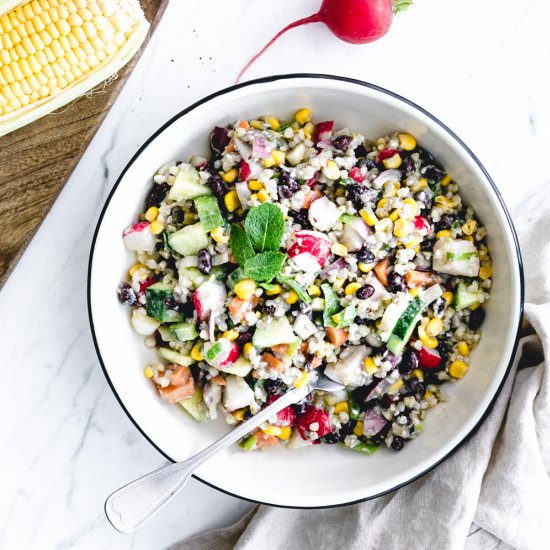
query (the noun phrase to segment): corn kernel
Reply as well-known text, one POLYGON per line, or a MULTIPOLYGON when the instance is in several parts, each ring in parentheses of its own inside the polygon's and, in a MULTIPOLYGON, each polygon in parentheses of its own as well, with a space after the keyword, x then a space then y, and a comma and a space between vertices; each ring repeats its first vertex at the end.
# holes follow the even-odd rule
POLYGON ((243 353, 245 357, 248 357, 254 349, 254 347, 252 343, 248 342, 243 347, 243 353))
POLYGON ((340 314, 338 313, 339 314, 334 314, 332 317, 333 322, 337 325, 340 323, 340 314))
POLYGON ((469 220, 463 224, 461 228, 464 235, 471 235, 475 232, 477 224, 475 220, 469 220))
POLYGON ((442 179, 440 182, 440 183, 442 186, 446 186, 451 182, 451 178, 447 173, 442 179))
POLYGON ((224 233, 224 231, 223 227, 217 227, 211 231, 211 236, 215 242, 219 243, 220 244, 227 244, 229 241, 229 236, 224 233))
POLYGON ((306 108, 304 108, 295 113, 295 117, 296 121, 303 125, 311 121, 312 117, 311 111, 306 108))
POLYGON ((308 374, 306 371, 302 371, 302 372, 299 378, 293 382, 293 386, 297 388, 301 388, 308 384, 308 374))
POLYGON ((293 290, 290 290, 286 299, 285 298, 286 303, 290 304, 291 305, 297 302, 299 298, 298 294, 293 290))
POLYGON ((379 209, 383 208, 388 201, 388 199, 384 198, 381 198, 377 204, 377 209, 379 209))
POLYGON ((236 284, 234 288, 234 292, 240 299, 245 300, 250 299, 255 292, 257 287, 255 281, 251 279, 243 279, 236 284))
POLYGON ((418 296, 419 292, 418 288, 414 287, 408 289, 408 293, 414 298, 418 296))
POLYGON ((400 147, 404 150, 407 151, 411 151, 415 149, 416 145, 416 139, 411 135, 407 133, 400 133, 402 134, 398 134, 398 138, 400 147))
POLYGON ((230 341, 234 341, 238 338, 239 334, 238 330, 232 329, 231 329, 226 331, 222 334, 222 338, 226 339, 230 341))
POLYGON ((264 123, 261 121, 257 120, 253 120, 249 123, 252 128, 259 130, 263 130, 264 128, 264 123))
POLYGON ((422 178, 418 180, 417 184, 412 187, 413 192, 417 192, 427 187, 428 187, 428 183, 426 179, 424 178, 422 178))
POLYGON ((467 343, 463 341, 460 341, 457 346, 457 350, 460 355, 464 357, 468 356, 469 352, 469 347, 467 343))
POLYGON ((438 345, 438 340, 434 337, 429 336, 426 331, 422 326, 419 326, 418 331, 419 338, 424 346, 430 349, 435 349, 438 345))
POLYGON ((474 311, 480 307, 480 303, 478 302, 475 303, 468 307, 472 311, 474 311))
POLYGON ((344 294, 349 296, 355 294, 358 289, 362 286, 361 284, 357 282, 352 282, 354 283, 350 283, 345 287, 344 294))
POLYGON ((145 377, 151 379, 154 375, 154 373, 152 369, 148 366, 147 366, 144 371, 144 373, 145 377))
POLYGON ((374 268, 375 264, 373 261, 373 263, 369 263, 359 262, 358 265, 359 270, 364 273, 369 273, 374 268))
POLYGON ((195 220, 195 216, 193 213, 187 212, 185 214, 184 212, 183 224, 186 225, 192 224, 195 220))
POLYGON ((422 240, 420 237, 415 237, 411 239, 404 245, 406 249, 412 248, 417 254, 420 250, 420 244, 422 240))
POLYGON ((312 297, 318 297, 321 295, 321 291, 319 287, 316 285, 310 285, 307 289, 308 294, 312 297))
POLYGON ((369 226, 374 226, 378 220, 376 216, 371 210, 361 209, 359 213, 364 222, 369 226))
POLYGON ((231 212, 235 211, 240 205, 240 202, 236 191, 235 190, 231 190, 225 195, 224 200, 225 205, 228 211, 231 212))
POLYGON ((404 385, 404 381, 400 378, 389 387, 388 392, 390 394, 394 394, 398 392, 404 385))
POLYGON ((356 425, 353 430, 354 436, 355 434, 358 438, 359 437, 363 435, 363 423, 362 421, 358 421, 356 424, 356 425))
POLYGON ((136 263, 135 265, 130 268, 129 272, 129 276, 132 277, 139 269, 147 267, 140 263, 136 263))
POLYGON ((440 195, 435 198, 435 203, 440 206, 447 209, 451 209, 456 208, 457 204, 455 200, 450 199, 443 195, 440 195))
POLYGON ((150 222, 151 222, 155 221, 158 216, 159 212, 158 208, 154 206, 152 206, 146 211, 145 216, 146 220, 150 222))
POLYGON ((429 391, 426 391, 422 397, 422 400, 427 400, 433 397, 433 393, 429 391))
POLYGON ((246 411, 246 408, 242 408, 232 412, 232 415, 236 421, 241 421, 244 419, 244 415, 246 411))
POLYGON ((258 200, 263 203, 268 202, 269 202, 270 198, 269 194, 268 193, 265 188, 263 189, 261 189, 257 194, 258 200))
POLYGON ((447 306, 451 304, 452 303, 454 298, 454 294, 450 291, 447 291, 443 293, 442 298, 446 301, 447 305, 447 306))
POLYGON ((407 220, 400 218, 395 221, 393 230, 393 234, 397 237, 401 238, 406 237, 412 233, 413 229, 413 223, 407 220))
POLYGON ((220 174, 222 178, 225 183, 231 183, 237 178, 238 172, 236 168, 233 168, 226 172, 223 172, 220 174))
POLYGON ((345 279, 343 278, 337 277, 334 282, 333 284, 333 288, 335 291, 339 291, 342 287, 345 281, 345 279))
POLYGON ((474 237, 471 235, 468 235, 464 236, 463 240, 466 240, 470 242, 474 242, 474 237))
POLYGON ((193 347, 191 351, 191 358, 198 362, 203 360, 203 357, 201 352, 202 346, 202 342, 198 341, 193 347))
POLYGON ((394 222, 398 220, 400 214, 399 210, 396 209, 392 211, 389 216, 388 216, 391 221, 394 222))
POLYGON ((376 364, 372 358, 372 357, 369 356, 365 358, 364 362, 364 366, 366 370, 369 374, 373 374, 379 370, 379 368, 376 364))
POLYGON ((155 220, 156 221, 151 222, 149 228, 151 233, 155 235, 157 235, 163 232, 165 228, 165 226, 159 222, 155 220))
POLYGON ((273 151, 272 151, 271 155, 277 165, 285 164, 286 156, 286 155, 283 151, 275 150, 273 151))
POLYGON ((289 439, 292 433, 292 428, 289 426, 284 426, 279 428, 280 429, 280 433, 279 438, 285 440, 289 439))
POLYGON ((479 277, 483 280, 489 279, 492 275, 492 265, 490 264, 486 264, 482 266, 481 267, 479 271, 479 277))
POLYGON ((267 120, 268 124, 270 125, 273 130, 277 131, 279 130, 281 125, 280 124, 279 120, 273 117, 268 117, 267 120))
POLYGON ((265 290, 266 295, 271 296, 276 295, 281 293, 283 289, 281 285, 277 283, 276 283, 272 285, 272 288, 268 289, 265 290))
POLYGON ((310 139, 313 135, 315 130, 315 126, 310 121, 303 126, 304 135, 306 139, 310 139))
POLYGON ((338 403, 334 406, 334 414, 339 414, 342 412, 349 412, 349 404, 347 401, 343 401, 338 403))
POLYGON ((431 319, 428 323, 426 327, 426 333, 430 336, 435 337, 439 335, 442 331, 443 329, 443 323, 441 319, 436 317, 431 319))
POLYGON ((418 369, 414 369, 411 374, 411 376, 421 381, 425 380, 424 379, 424 374, 422 370, 418 369))
POLYGON ((391 157, 387 158, 382 161, 386 169, 396 169, 400 167, 402 163, 402 161, 401 156, 397 153, 396 153, 391 157))
POLYGON ((455 360, 457 361, 453 361, 449 367, 449 374, 453 377, 458 379, 462 378, 466 373, 468 369, 468 365, 464 362, 460 360, 455 360))
POLYGON ((281 432, 279 426, 278 426, 269 425, 264 428, 262 428, 262 430, 266 435, 275 436, 279 436, 281 432))
POLYGON ((274 166, 275 166, 276 162, 274 158, 273 157, 270 157, 263 159, 262 164, 264 168, 270 168, 274 166))
POLYGON ((346 246, 340 243, 334 243, 331 247, 331 252, 335 255, 344 257, 348 255, 348 250, 346 246))
POLYGON ((451 231, 449 230, 441 230, 436 233, 436 238, 453 238, 453 235, 451 231))
POLYGON ((263 184, 260 182, 256 180, 251 180, 248 182, 248 186, 251 191, 259 191, 264 188, 263 184))
POLYGON ((323 174, 329 179, 333 180, 337 180, 340 176, 340 170, 337 165, 335 161, 331 160, 328 160, 325 167, 322 170, 323 174))

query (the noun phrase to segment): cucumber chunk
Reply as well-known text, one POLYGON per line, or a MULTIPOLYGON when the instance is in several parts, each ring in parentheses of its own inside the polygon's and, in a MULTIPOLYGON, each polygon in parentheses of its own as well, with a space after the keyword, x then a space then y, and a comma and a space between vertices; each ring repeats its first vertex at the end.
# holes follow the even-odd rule
POLYGON ((206 405, 203 400, 203 392, 201 387, 197 387, 193 395, 182 400, 178 402, 184 409, 187 413, 191 415, 196 421, 201 422, 205 422, 207 414, 207 409, 206 405))
POLYGON ((223 225, 224 221, 221 214, 216 198, 210 195, 211 196, 203 196, 196 198, 194 202, 200 221, 203 226, 205 231, 210 231, 223 225))
POLYGON ((194 255, 198 253, 201 249, 205 248, 209 245, 210 241, 208 234, 201 222, 195 224, 186 226, 179 230, 169 235, 168 240, 170 247, 184 256, 194 255))
POLYGON ((198 337, 199 334, 194 323, 182 322, 181 323, 171 324, 170 329, 175 336, 177 340, 182 342, 187 341, 193 340, 198 337))
POLYGON ((183 320, 181 314, 175 311, 168 309, 165 304, 165 299, 172 296, 173 288, 171 285, 158 282, 146 288, 146 305, 147 315, 161 322, 178 322, 183 320))
POLYGON ((295 342, 296 336, 286 316, 278 318, 272 318, 268 323, 257 324, 255 333, 254 333, 252 342, 255 347, 260 349, 274 346, 280 344, 290 344, 295 342))
POLYGON ((480 301, 480 297, 483 295, 483 291, 478 289, 473 291, 468 289, 469 283, 463 280, 461 280, 458 285, 455 295, 454 302, 454 306, 456 310, 464 309, 472 306, 480 301))
POLYGON ((246 377, 252 369, 252 365, 248 359, 241 355, 235 362, 229 365, 217 368, 222 372, 235 375, 242 378, 246 377))
POLYGON ((336 324, 332 318, 333 315, 337 313, 340 306, 339 300, 337 294, 333 289, 331 285, 326 283, 321 285, 324 295, 325 302, 324 306, 323 319, 323 323, 325 327, 327 326, 336 327, 336 324))
POLYGON ((175 178, 171 188, 168 194, 168 198, 175 201, 180 201, 189 199, 193 199, 200 196, 211 195, 212 193, 211 189, 206 185, 200 183, 200 179, 198 171, 191 165, 183 162, 179 167, 179 170, 175 178))
POLYGON ((190 366, 194 361, 191 356, 186 356, 169 348, 159 348, 159 353, 161 357, 172 363, 184 366, 190 366))

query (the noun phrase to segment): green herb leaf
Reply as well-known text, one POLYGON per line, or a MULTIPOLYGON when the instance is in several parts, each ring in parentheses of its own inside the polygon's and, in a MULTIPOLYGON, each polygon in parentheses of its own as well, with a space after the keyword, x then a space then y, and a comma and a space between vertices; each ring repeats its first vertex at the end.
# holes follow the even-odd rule
POLYGON ((307 304, 311 302, 312 300, 308 293, 306 289, 298 283, 291 277, 280 274, 277 277, 277 281, 288 286, 296 292, 301 300, 307 304))
POLYGON ((473 257, 477 256, 477 252, 469 252, 459 253, 447 252, 446 256, 448 260, 455 261, 465 261, 473 257))
POLYGON ((278 287, 274 284, 266 283, 260 283, 260 286, 266 290, 271 291, 276 289, 278 287))
POLYGON ((201 223, 206 231, 210 231, 223 225, 224 221, 219 208, 216 198, 211 195, 205 195, 194 199, 195 206, 201 223))
POLYGON ((245 221, 245 229, 254 249, 259 252, 270 251, 275 251, 279 249, 284 231, 284 217, 282 212, 276 205, 269 203, 265 203, 251 209, 248 214, 245 221))
POLYGON ((243 266, 248 259, 254 257, 254 251, 250 240, 243 229, 239 226, 234 224, 231 226, 230 243, 233 254, 238 263, 243 266))
POLYGON ((244 266, 244 275, 257 281, 263 281, 270 282, 280 271, 286 258, 286 254, 272 251, 268 251, 257 255, 247 260, 244 266))
POLYGON ((344 213, 340 216, 339 221, 345 224, 349 224, 350 223, 356 219, 356 218, 357 217, 347 213, 344 213))
POLYGON ((399 12, 405 11, 413 4, 413 0, 393 0, 393 9, 396 14, 399 12))
POLYGON ((325 283, 321 285, 325 298, 325 306, 323 314, 323 322, 324 326, 338 327, 334 321, 333 322, 332 316, 337 313, 340 306, 339 300, 337 295, 330 284, 325 283))

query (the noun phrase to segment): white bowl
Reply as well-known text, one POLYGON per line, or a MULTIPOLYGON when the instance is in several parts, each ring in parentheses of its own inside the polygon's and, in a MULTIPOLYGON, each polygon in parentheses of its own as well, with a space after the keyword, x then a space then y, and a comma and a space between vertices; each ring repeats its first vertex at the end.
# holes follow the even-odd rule
POLYGON ((228 123, 240 118, 251 119, 265 112, 285 120, 301 107, 309 107, 317 120, 334 120, 337 128, 348 127, 374 139, 398 129, 413 133, 420 143, 440 160, 460 186, 464 198, 472 205, 487 228, 494 265, 494 283, 479 347, 472 353, 469 374, 458 383, 445 385, 451 399, 428 412, 422 435, 399 452, 381 449, 372 457, 327 444, 293 451, 277 448, 264 452, 246 453, 235 446, 216 456, 198 469, 196 477, 216 488, 239 497, 274 505, 294 507, 322 507, 346 504, 374 497, 399 487, 424 474, 448 456, 478 427, 489 411, 508 373, 515 348, 522 315, 523 284, 520 254, 513 226, 497 189, 482 165, 464 143, 442 123, 420 107, 393 93, 370 84, 332 76, 306 74, 269 77, 233 87, 211 95, 178 114, 151 137, 128 164, 110 194, 99 221, 91 251, 88 288, 90 321, 98 355, 107 378, 120 403, 136 426, 161 453, 171 460, 180 461, 192 455, 223 434, 228 428, 222 421, 205 425, 197 424, 178 407, 166 405, 159 399, 153 386, 142 374, 145 365, 155 354, 144 347, 142 338, 133 331, 129 322, 129 310, 118 303, 115 290, 132 263, 132 256, 122 245, 121 232, 140 212, 155 172, 165 162, 174 159, 186 160, 192 154, 208 154, 207 136, 214 125, 228 123))

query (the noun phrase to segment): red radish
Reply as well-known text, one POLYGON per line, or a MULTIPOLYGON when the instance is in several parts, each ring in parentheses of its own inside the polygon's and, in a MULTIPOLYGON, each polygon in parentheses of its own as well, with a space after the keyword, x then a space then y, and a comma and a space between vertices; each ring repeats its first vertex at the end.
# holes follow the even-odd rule
POLYGON ((244 160, 243 160, 239 168, 239 178, 241 182, 245 182, 250 175, 251 173, 251 169, 249 164, 244 160))
POLYGON ((421 216, 416 216, 413 221, 415 229, 423 234, 430 234, 432 233, 432 229, 431 225, 427 219, 425 217, 421 216))
POLYGON ((148 287, 156 283, 157 281, 151 277, 149 277, 139 283, 139 294, 142 295, 148 287))
POLYGON ((296 241, 288 250, 289 257, 293 259, 301 269, 308 271, 306 264, 313 263, 315 264, 311 270, 316 270, 320 267, 324 266, 330 254, 330 240, 322 233, 314 231, 305 231, 297 231, 295 234, 296 241))
POLYGON ((411 4, 413 0, 323 0, 320 10, 311 16, 298 20, 286 26, 269 41, 264 48, 249 61, 239 74, 236 82, 239 82, 246 70, 281 36, 287 31, 296 27, 312 23, 324 23, 334 35, 346 42, 354 44, 364 44, 377 40, 386 34, 391 25, 394 12, 403 11, 411 4))
POLYGON ((227 294, 224 285, 217 281, 206 281, 193 293, 192 298, 195 309, 200 319, 203 320, 207 319, 213 311, 219 311, 223 309, 227 294))
POLYGON ((330 423, 330 415, 323 410, 315 408, 311 405, 307 405, 305 408, 305 412, 297 418, 296 426, 303 440, 312 439, 317 439, 326 435, 332 432, 332 427, 330 423))
POLYGON ((314 139, 314 143, 316 144, 322 141, 330 139, 332 135, 334 125, 334 121, 323 121, 325 122, 320 122, 315 126, 314 139))
POLYGON ((436 349, 431 349, 424 346, 418 350, 419 366, 422 369, 434 369, 440 366, 441 361, 441 357, 439 353, 436 349))
POLYGON ((376 158, 376 162, 379 163, 388 158, 390 158, 394 155, 400 153, 400 151, 396 149, 387 148, 379 152, 376 158))
POLYGON ((203 354, 206 362, 216 368, 223 371, 223 368, 235 363, 240 354, 240 347, 235 343, 230 341, 225 338, 221 338, 214 342, 208 342, 203 347, 203 354))
POLYGON ((156 242, 156 237, 150 231, 150 222, 140 222, 127 227, 123 232, 123 242, 127 249, 131 251, 152 253, 154 250, 156 242))
POLYGON ((356 166, 349 171, 349 175, 354 181, 358 183, 362 183, 364 181, 365 177, 362 173, 360 167, 356 166))
MULTIPOLYGON (((295 422, 296 416, 295 412, 292 406, 288 406, 280 411, 276 414, 276 420, 271 422, 274 425, 284 427, 289 426, 293 426, 295 422)), ((268 397, 266 402, 266 406, 270 405, 281 397, 272 395, 268 397)))
POLYGON ((313 187, 313 186, 316 182, 317 176, 317 172, 315 175, 306 182, 306 185, 311 188, 313 187))
POLYGON ((324 196, 313 201, 309 209, 308 216, 309 221, 314 228, 323 231, 329 231, 339 220, 341 213, 337 205, 325 196, 324 196))

